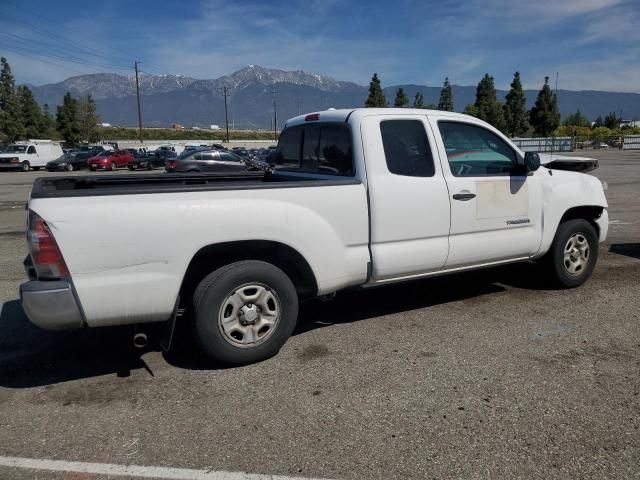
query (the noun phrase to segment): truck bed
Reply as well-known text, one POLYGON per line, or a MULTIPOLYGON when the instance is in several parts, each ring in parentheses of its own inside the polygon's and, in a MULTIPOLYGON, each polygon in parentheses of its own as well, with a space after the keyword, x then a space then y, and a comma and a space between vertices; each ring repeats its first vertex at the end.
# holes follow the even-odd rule
POLYGON ((103 175, 64 177, 39 177, 34 182, 31 198, 77 197, 184 192, 216 190, 240 190, 274 188, 290 188, 357 184, 361 181, 348 177, 322 178, 305 177, 259 172, 239 172, 235 173, 181 174, 165 173, 137 175, 103 175))

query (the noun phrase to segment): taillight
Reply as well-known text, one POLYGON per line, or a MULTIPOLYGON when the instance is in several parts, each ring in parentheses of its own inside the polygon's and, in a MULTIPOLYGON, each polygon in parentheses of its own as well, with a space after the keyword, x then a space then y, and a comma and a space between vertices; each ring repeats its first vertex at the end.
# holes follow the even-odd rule
POLYGON ((306 115, 305 120, 306 121, 318 121, 320 117, 320 114, 318 113, 312 113, 314 114, 310 114, 306 115))
POLYGON ((69 272, 60 250, 50 229, 44 220, 37 214, 31 210, 29 211, 28 232, 28 241, 29 249, 38 278, 45 280, 57 279, 68 276, 69 272))

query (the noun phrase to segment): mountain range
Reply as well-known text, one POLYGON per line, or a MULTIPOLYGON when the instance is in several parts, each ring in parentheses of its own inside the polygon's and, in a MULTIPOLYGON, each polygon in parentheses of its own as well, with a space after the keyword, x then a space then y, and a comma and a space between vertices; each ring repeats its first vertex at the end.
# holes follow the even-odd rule
MULTIPOLYGON (((274 96, 276 103, 279 129, 288 118, 302 113, 332 108, 347 108, 363 106, 368 93, 368 87, 345 81, 336 80, 326 75, 297 71, 286 71, 251 65, 229 75, 213 79, 200 80, 180 75, 159 75, 141 74, 140 85, 143 125, 147 127, 165 127, 175 123, 190 126, 224 125, 224 102, 223 91, 226 86, 228 97, 229 123, 236 128, 272 128, 274 96)), ((137 114, 135 92, 135 76, 110 73, 100 73, 71 77, 61 82, 39 86, 29 86, 40 104, 48 103, 53 112, 67 91, 77 97, 92 94, 102 121, 121 126, 133 126, 137 124, 137 114)), ((624 118, 635 119, 640 117, 640 94, 597 91, 580 91, 558 90, 558 105, 563 116, 573 113, 578 109, 591 120, 613 111, 624 118)), ((438 103, 441 87, 408 84, 389 86, 384 89, 387 100, 392 104, 397 88, 402 87, 411 100, 417 91, 423 94, 425 104, 438 103)), ((454 104, 457 111, 462 111, 467 103, 474 103, 476 87, 452 85, 454 104)), ((535 101, 538 90, 525 90, 528 109, 535 101)), ((497 90, 497 97, 503 101, 507 91, 497 90)))

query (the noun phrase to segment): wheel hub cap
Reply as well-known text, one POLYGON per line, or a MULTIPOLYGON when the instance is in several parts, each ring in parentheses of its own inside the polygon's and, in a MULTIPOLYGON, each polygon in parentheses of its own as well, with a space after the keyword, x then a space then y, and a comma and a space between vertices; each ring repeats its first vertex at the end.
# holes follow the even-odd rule
POLYGON ((585 270, 589 262, 590 252, 589 244, 586 236, 582 233, 574 233, 568 240, 564 249, 564 259, 563 263, 566 271, 569 275, 576 276, 582 274, 585 270))
POLYGON ((277 294, 266 285, 255 283, 240 286, 228 294, 221 306, 218 316, 218 324, 225 340, 235 346, 244 348, 253 347, 262 343, 268 339, 276 329, 280 318, 281 310, 280 302, 277 294))

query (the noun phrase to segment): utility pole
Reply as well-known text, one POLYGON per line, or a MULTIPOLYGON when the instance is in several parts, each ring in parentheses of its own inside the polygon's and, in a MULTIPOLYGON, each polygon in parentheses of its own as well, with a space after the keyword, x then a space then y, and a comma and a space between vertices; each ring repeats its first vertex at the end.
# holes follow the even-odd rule
POLYGON ((275 86, 274 86, 272 91, 273 97, 273 119, 274 137, 274 141, 278 142, 277 141, 277 120, 276 99, 276 95, 275 86))
POLYGON ((226 133, 226 142, 228 145, 230 140, 229 135, 229 125, 228 116, 227 95, 227 88, 225 85, 223 88, 224 101, 225 113, 226 133))
POLYGON ((143 143, 142 128, 141 108, 140 101, 139 84, 138 65, 139 61, 135 61, 134 64, 136 83, 137 108, 138 117, 138 121, 139 137, 140 143, 143 143))

